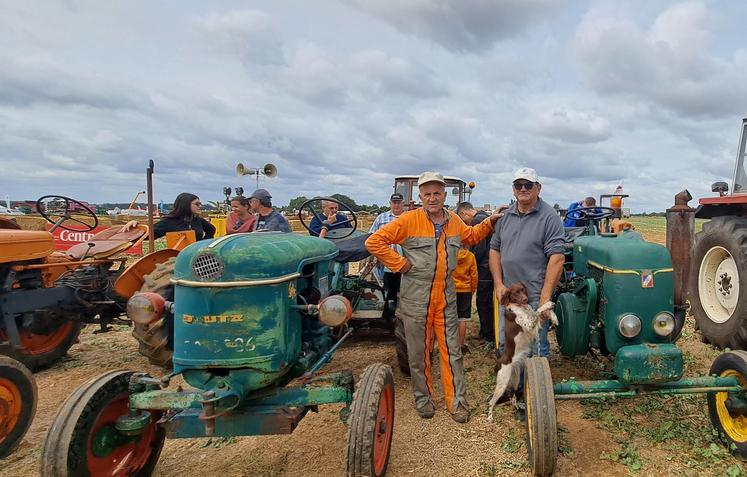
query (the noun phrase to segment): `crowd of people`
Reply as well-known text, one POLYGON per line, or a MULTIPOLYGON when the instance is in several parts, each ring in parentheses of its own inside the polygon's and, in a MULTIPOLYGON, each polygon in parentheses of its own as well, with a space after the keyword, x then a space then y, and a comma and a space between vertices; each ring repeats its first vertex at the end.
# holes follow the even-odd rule
MULTIPOLYGON (((495 319, 495 301, 500 301, 512 284, 521 283, 525 286, 530 305, 535 309, 550 301, 563 271, 565 241, 563 224, 555 209, 540 198, 541 182, 535 170, 522 167, 514 173, 511 187, 515 201, 489 214, 475 209, 469 202, 461 202, 453 212, 445 206, 446 184, 442 175, 435 172, 422 172, 417 183, 421 207, 404 211, 404 196, 396 192, 390 196, 390 210, 379 214, 372 224, 365 245, 381 264, 377 271, 387 290, 387 301, 397 297, 397 315, 404 322, 415 409, 422 418, 432 418, 436 412, 431 375, 431 351, 434 346, 438 348, 444 397, 447 409, 454 420, 463 423, 469 421, 470 409, 467 401, 463 357, 470 350, 465 344, 466 324, 471 318, 472 301, 475 293, 480 337, 495 347, 498 357, 504 344, 502 310, 495 319)), ((231 199, 231 210, 227 217, 227 234, 263 231, 292 232, 285 216, 273 209, 270 192, 258 188, 248 197, 238 196, 231 199)), ((200 216, 201 202, 195 194, 184 193, 177 195, 173 210, 154 226, 156 239, 172 231, 194 230, 196 240, 212 238, 216 231, 214 226, 200 216)), ((350 219, 340 212, 337 202, 322 200, 322 215, 315 214, 309 226, 309 234, 324 237, 328 230, 352 227, 350 219)), ((550 322, 545 319, 538 342, 534 344, 533 354, 549 356, 548 327, 550 322)), ((571 207, 593 207, 594 203, 588 199, 571 207)), ((519 401, 518 418, 523 418, 524 406, 519 401)), ((124 229, 132 228, 138 223, 134 221, 125 225, 124 229)))

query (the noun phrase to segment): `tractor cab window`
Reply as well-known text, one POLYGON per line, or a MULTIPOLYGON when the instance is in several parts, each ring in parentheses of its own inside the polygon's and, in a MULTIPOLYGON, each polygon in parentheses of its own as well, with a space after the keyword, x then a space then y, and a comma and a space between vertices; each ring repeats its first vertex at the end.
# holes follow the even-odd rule
MULTIPOLYGON (((395 188, 394 192, 401 194, 404 198, 406 203, 409 202, 409 198, 412 197, 407 193, 411 191, 410 190, 411 181, 399 180, 395 182, 395 188)), ((415 196, 415 200, 417 200, 417 196, 415 196)))
POLYGON ((745 146, 747 139, 747 122, 743 122, 737 159, 735 171, 734 182, 732 190, 732 193, 747 193, 747 176, 744 165, 745 157, 747 153, 747 149, 745 146))
POLYGON ((446 200, 445 204, 448 209, 454 211, 460 201, 460 189, 461 185, 459 182, 446 180, 446 200))

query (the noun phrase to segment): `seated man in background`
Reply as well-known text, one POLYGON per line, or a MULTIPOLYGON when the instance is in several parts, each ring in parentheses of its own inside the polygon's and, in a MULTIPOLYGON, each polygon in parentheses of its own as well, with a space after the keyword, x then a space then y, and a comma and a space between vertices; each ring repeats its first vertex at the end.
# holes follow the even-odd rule
POLYGON ((589 196, 581 201, 571 203, 569 206, 563 223, 564 227, 577 227, 586 226, 588 221, 581 218, 581 215, 571 214, 575 210, 582 208, 596 207, 596 201, 594 197, 589 196))
POLYGON ((273 209, 271 199, 272 197, 268 191, 264 189, 257 189, 250 195, 250 210, 257 215, 254 227, 252 231, 277 231, 289 233, 292 232, 290 225, 282 214, 273 209))
POLYGON ((313 217, 309 225, 310 235, 318 237, 324 224, 326 225, 327 231, 342 228, 352 228, 352 224, 346 215, 338 212, 339 208, 338 204, 332 201, 322 200, 322 211, 325 218, 324 222, 320 221, 316 216, 313 217))

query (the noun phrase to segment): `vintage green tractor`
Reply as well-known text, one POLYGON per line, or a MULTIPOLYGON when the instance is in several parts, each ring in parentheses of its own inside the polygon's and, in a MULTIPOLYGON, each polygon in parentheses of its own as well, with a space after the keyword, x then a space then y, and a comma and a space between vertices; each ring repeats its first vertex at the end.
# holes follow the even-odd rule
POLYGON ((37 403, 37 387, 33 376, 29 370, 19 362, 9 357, 0 355, 0 460, 9 455, 22 439, 29 427, 34 417, 37 403))
POLYGON ((286 233, 266 232, 231 235, 192 244, 177 255, 173 280, 175 291, 173 304, 154 293, 136 293, 128 303, 128 314, 134 321, 152 321, 171 308, 174 319, 173 372, 160 380, 136 371, 107 372, 79 387, 62 405, 49 430, 42 454, 42 476, 152 475, 166 436, 177 438, 276 434, 291 433, 308 411, 315 411, 320 404, 343 403, 340 418, 348 424, 346 453, 347 475, 384 475, 387 469, 393 429, 394 407, 394 387, 391 367, 378 363, 368 365, 356 387, 350 369, 323 375, 316 374, 353 330, 345 328, 352 311, 350 302, 339 293, 339 251, 334 241, 286 233), (166 389, 175 376, 180 376, 189 388, 166 389))
MULTIPOLYGON (((640 234, 632 230, 623 230, 618 233, 583 234, 572 241, 572 264, 559 288, 555 309, 559 322, 556 333, 560 353, 568 357, 585 355, 593 350, 614 357, 614 379, 582 382, 573 379, 553 384, 548 359, 536 357, 528 359, 525 371, 526 420, 529 458, 535 475, 551 475, 554 469, 557 452, 556 400, 610 397, 633 397, 649 394, 668 395, 698 393, 706 394, 712 423, 734 455, 747 459, 747 352, 722 353, 712 364, 709 376, 685 378, 682 352, 674 343, 679 336, 685 314, 683 285, 674 285, 687 282, 676 277, 674 272, 689 268, 687 263, 673 263, 669 250, 663 246, 645 241, 640 234)), ((688 215, 686 203, 690 196, 683 191, 678 197, 678 205, 669 210, 672 255, 683 257, 681 250, 688 248, 687 237, 692 237, 692 217, 688 215)))

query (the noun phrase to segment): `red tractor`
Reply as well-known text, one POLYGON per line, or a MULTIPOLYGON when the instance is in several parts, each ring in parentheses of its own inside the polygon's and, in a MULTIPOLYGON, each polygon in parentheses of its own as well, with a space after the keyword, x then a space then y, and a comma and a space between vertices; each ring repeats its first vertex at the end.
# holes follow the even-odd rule
MULTIPOLYGON (((453 211, 459 203, 465 201, 469 201, 472 191, 476 184, 472 181, 468 183, 457 177, 445 176, 446 188, 447 193, 446 204, 453 211)), ((421 205, 419 201, 417 184, 418 178, 417 174, 410 176, 400 176, 395 178, 394 192, 402 194, 406 209, 410 210, 421 205)))
POLYGON ((742 122, 739 146, 731 190, 726 182, 714 182, 711 190, 719 195, 715 197, 701 198, 695 214, 695 218, 708 219, 702 226, 702 231, 696 234, 692 255, 689 286, 689 300, 696 323, 706 341, 720 348, 747 349, 747 176, 744 165, 747 136, 747 117, 742 122))

